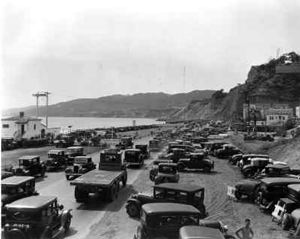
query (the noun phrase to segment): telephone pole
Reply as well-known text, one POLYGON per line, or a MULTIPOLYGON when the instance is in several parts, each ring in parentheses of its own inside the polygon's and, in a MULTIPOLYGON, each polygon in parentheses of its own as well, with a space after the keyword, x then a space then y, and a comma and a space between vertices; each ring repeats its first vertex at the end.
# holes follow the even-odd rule
POLYGON ((49 92, 38 92, 34 94, 31 95, 35 97, 36 97, 36 118, 38 118, 39 102, 39 97, 46 97, 46 127, 48 127, 48 100, 49 94, 52 94, 49 92))

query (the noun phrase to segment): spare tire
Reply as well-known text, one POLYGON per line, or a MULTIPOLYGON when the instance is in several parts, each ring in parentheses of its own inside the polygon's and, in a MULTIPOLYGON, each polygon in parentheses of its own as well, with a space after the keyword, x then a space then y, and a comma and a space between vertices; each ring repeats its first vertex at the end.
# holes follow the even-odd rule
POLYGON ((10 239, 25 239, 27 238, 25 234, 21 230, 14 228, 16 229, 12 229, 6 232, 5 234, 5 238, 10 239))

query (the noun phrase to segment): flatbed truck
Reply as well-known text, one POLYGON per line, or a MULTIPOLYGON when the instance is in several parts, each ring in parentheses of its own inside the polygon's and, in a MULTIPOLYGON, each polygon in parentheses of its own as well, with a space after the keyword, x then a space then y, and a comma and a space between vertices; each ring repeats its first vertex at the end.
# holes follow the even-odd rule
POLYGON ((115 150, 105 150, 100 153, 100 159, 99 168, 91 171, 79 177, 70 183, 71 185, 75 186, 75 193, 74 193, 76 201, 80 203, 87 203, 90 193, 98 194, 106 201, 112 201, 117 198, 120 186, 120 181, 125 188, 127 181, 127 174, 126 165, 124 164, 123 155, 122 153, 114 149, 115 150))

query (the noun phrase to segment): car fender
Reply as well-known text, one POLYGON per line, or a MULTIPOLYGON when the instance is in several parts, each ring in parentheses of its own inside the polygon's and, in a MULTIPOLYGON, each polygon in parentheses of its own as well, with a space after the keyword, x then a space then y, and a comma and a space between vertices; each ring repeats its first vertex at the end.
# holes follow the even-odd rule
POLYGON ((66 220, 69 215, 71 216, 72 219, 72 217, 71 213, 72 209, 67 209, 69 210, 65 210, 62 212, 61 219, 60 221, 62 226, 64 225, 66 220))
POLYGON ((134 203, 138 205, 140 208, 142 206, 140 201, 139 200, 134 198, 131 198, 127 200, 127 202, 126 206, 130 203, 134 203))
POLYGON ((14 228, 10 230, 5 232, 5 236, 6 238, 10 238, 10 235, 13 235, 13 239, 15 236, 15 238, 22 239, 26 239, 28 235, 27 236, 24 232, 17 228, 14 228))

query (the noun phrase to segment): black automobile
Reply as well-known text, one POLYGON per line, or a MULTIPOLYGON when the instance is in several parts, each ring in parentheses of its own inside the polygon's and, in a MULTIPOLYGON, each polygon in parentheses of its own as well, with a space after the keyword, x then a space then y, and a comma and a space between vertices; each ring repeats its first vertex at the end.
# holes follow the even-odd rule
POLYGON ((134 194, 127 200, 126 207, 127 214, 131 217, 139 217, 140 215, 141 206, 147 203, 167 202, 174 203, 179 203, 192 205, 198 209, 201 213, 201 217, 203 218, 207 216, 206 209, 204 203, 204 188, 200 186, 188 184, 174 183, 161 183, 163 184, 153 185, 153 195, 149 195, 141 193, 134 194))
POLYGON ((148 148, 148 144, 138 144, 134 146, 136 147, 134 148, 141 150, 141 154, 144 159, 146 159, 150 157, 150 153, 148 148))
POLYGON ((215 156, 219 158, 224 158, 226 159, 236 154, 242 153, 242 151, 238 148, 232 145, 228 144, 224 144, 222 148, 221 149, 217 149, 215 152, 215 156))
POLYGON ((76 156, 74 160, 74 164, 71 166, 67 166, 69 167, 65 169, 65 175, 67 180, 73 178, 73 179, 82 175, 96 168, 96 164, 93 162, 91 157, 87 156, 76 156))
POLYGON ((126 149, 124 152, 124 162, 128 165, 138 166, 141 167, 144 163, 144 158, 141 153, 141 150, 139 149, 126 149))
POLYGON ((45 162, 47 172, 48 171, 50 171, 57 170, 63 167, 66 167, 67 163, 66 157, 65 154, 65 150, 50 150, 48 153, 48 158, 45 162))
POLYGON ((49 239, 54 238, 60 238, 69 230, 71 222, 72 217, 71 213, 71 209, 65 211, 63 205, 59 205, 55 196, 30 196, 13 202, 13 203, 5 205, 6 211, 6 219, 4 229, 4 237, 12 239, 41 238, 45 238, 49 239))
POLYGON ((209 173, 214 167, 214 162, 208 158, 206 156, 204 153, 191 153, 188 158, 180 158, 177 164, 178 171, 182 171, 186 169, 191 169, 202 170, 206 173, 209 173))
POLYGON ((46 167, 44 163, 40 161, 40 156, 32 155, 26 155, 28 156, 23 156, 19 158, 19 164, 18 166, 13 168, 13 174, 17 176, 35 176, 39 175, 42 177, 45 175, 46 167))

